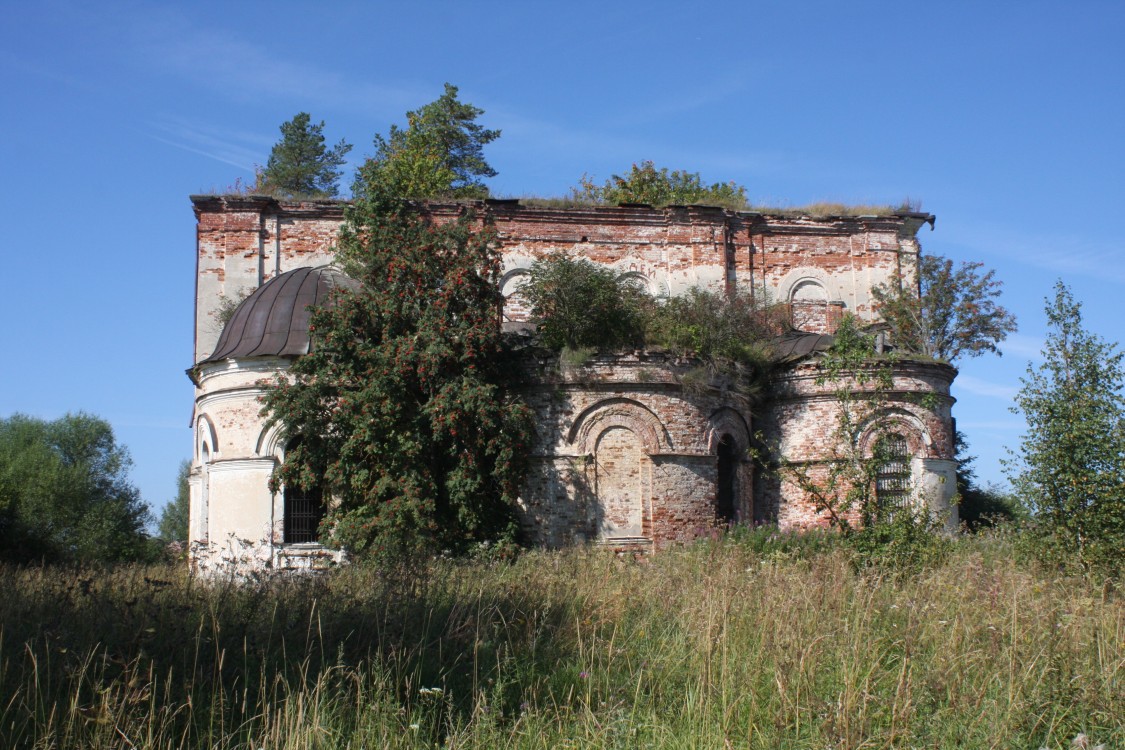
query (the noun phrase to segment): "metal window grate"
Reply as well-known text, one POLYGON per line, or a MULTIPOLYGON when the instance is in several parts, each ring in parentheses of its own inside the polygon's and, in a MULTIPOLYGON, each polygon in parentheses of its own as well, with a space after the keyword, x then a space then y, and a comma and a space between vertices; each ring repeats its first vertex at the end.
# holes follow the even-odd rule
POLYGON ((880 451, 883 459, 876 474, 876 499, 880 509, 891 510, 907 507, 911 500, 911 473, 908 443, 901 435, 893 434, 883 437, 880 443, 880 451))
POLYGON ((306 490, 295 488, 286 488, 284 499, 284 543, 312 543, 317 541, 319 526, 325 515, 325 507, 321 491, 317 488, 306 490))

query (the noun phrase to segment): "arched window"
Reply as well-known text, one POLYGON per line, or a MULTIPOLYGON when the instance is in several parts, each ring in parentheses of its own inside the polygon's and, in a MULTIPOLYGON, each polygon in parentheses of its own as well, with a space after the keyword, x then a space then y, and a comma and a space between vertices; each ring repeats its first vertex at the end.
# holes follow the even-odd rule
MULTIPOLYGON (((326 513, 326 506, 321 488, 316 486, 309 488, 286 485, 284 492, 283 543, 290 544, 313 543, 318 541, 319 526, 326 513)), ((290 441, 286 450, 291 451, 300 446, 301 439, 297 437, 290 441)))
POLYGON ((795 329, 802 331, 817 332, 827 332, 828 328, 827 312, 828 306, 828 297, 827 292, 821 283, 812 279, 806 279, 797 283, 790 292, 790 299, 791 323, 795 329))
POLYGON ((909 447, 905 438, 896 432, 881 436, 877 444, 875 456, 879 463, 876 473, 876 501, 880 510, 892 513, 897 509, 907 507, 911 500, 911 473, 909 447))

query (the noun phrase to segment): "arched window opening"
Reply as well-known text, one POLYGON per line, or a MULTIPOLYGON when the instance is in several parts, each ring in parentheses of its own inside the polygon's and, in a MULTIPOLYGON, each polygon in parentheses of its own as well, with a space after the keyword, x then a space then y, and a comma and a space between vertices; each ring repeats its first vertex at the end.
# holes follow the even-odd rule
POLYGON ((791 291, 789 302, 790 307, 791 323, 796 330, 812 332, 827 332, 828 328, 827 310, 829 301, 827 291, 817 280, 805 279, 796 284, 791 291))
POLYGON ((716 517, 718 521, 728 524, 733 523, 736 519, 736 489, 737 447, 731 435, 723 435, 718 444, 716 511, 716 517))
MULTIPOLYGON (((319 527, 326 513, 326 506, 321 488, 316 486, 312 487, 287 486, 284 492, 283 543, 291 544, 314 543, 318 541, 319 527)), ((287 451, 291 451, 300 445, 300 438, 295 438, 288 444, 287 451)))
POLYGON ((891 433, 880 438, 876 450, 876 458, 879 462, 875 477, 876 500, 879 510, 893 514, 895 510, 907 507, 911 500, 911 475, 909 447, 905 438, 901 434, 891 433))

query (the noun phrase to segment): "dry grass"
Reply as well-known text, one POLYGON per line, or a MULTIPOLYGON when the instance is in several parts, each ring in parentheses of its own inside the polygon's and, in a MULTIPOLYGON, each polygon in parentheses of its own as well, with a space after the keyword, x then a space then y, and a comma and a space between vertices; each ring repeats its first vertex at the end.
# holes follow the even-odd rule
POLYGON ((963 541, 944 566, 909 578, 856 574, 846 553, 834 546, 759 543, 705 543, 635 562, 588 550, 530 553, 512 565, 438 561, 395 572, 351 568, 319 580, 205 584, 168 570, 122 569, 106 575, 80 571, 4 570, 6 594, 0 602, 0 747, 284 748, 434 747, 465 748, 667 748, 1064 747, 1081 732, 1094 744, 1125 745, 1125 607, 1078 582, 1042 576, 1013 563, 1000 542, 963 541))
MULTIPOLYGON (((823 219, 839 217, 888 216, 921 211, 921 203, 908 199, 897 206, 874 204, 848 204, 832 202, 818 202, 803 206, 787 207, 748 204, 719 206, 734 210, 790 218, 800 218, 823 219)), ((565 209, 591 207, 602 205, 575 196, 553 197, 523 195, 506 197, 517 200, 524 206, 553 209, 565 209)))

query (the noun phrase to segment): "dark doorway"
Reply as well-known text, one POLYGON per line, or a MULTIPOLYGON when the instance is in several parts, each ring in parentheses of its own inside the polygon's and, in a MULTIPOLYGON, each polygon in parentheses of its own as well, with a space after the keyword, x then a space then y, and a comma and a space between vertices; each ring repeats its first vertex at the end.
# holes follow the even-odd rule
POLYGON ((730 435, 724 435, 720 440, 718 446, 716 512, 716 519, 727 524, 733 523, 736 519, 736 469, 738 464, 737 447, 730 435))

